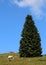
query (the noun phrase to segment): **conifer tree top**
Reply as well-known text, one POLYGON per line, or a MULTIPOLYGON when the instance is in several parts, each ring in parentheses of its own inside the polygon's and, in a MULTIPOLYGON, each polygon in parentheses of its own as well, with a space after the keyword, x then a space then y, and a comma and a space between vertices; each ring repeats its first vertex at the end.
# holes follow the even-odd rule
POLYGON ((32 19, 32 16, 31 15, 27 15, 26 19, 32 19))

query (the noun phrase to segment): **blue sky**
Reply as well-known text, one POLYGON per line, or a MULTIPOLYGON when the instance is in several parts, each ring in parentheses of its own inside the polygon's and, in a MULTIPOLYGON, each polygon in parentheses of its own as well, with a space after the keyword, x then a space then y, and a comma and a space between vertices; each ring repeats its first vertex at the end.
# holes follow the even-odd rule
POLYGON ((40 34, 41 40, 41 42, 42 52, 43 50, 42 54, 46 54, 46 6, 45 8, 46 4, 46 0, 34 0, 36 1, 32 0, 0 0, 0 53, 4 53, 13 51, 14 52, 18 52, 19 50, 20 43, 19 42, 21 38, 21 34, 23 27, 23 26, 25 22, 25 18, 27 15, 28 14, 32 15, 34 21, 36 26, 37 26, 38 30, 40 34))

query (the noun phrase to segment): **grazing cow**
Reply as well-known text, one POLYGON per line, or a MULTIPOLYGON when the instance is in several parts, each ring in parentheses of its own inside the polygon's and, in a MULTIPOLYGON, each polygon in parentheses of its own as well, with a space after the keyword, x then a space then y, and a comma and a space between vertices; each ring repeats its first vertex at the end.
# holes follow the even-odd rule
POLYGON ((12 55, 8 56, 8 60, 10 61, 14 59, 14 56, 10 56, 12 55))

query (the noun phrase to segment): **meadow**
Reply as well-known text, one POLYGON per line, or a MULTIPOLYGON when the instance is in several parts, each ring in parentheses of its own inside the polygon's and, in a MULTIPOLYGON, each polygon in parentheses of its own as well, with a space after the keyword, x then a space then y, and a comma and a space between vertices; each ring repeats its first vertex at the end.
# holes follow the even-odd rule
POLYGON ((0 54, 0 65, 46 65, 46 56, 39 57, 27 58, 20 58, 18 53, 11 52, 9 53, 0 54), (10 61, 9 61, 7 57, 10 55, 13 55, 14 56, 14 60, 10 61))

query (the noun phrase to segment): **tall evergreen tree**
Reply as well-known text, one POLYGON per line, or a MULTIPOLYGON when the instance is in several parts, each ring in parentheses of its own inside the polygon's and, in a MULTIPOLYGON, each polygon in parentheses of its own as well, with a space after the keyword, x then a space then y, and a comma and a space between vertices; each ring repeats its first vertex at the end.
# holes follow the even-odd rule
POLYGON ((20 57, 34 57, 41 56, 42 51, 41 46, 41 41, 39 33, 36 27, 31 15, 27 15, 26 19, 22 33, 21 37, 22 35, 22 37, 20 41, 20 46, 19 51, 20 57))

